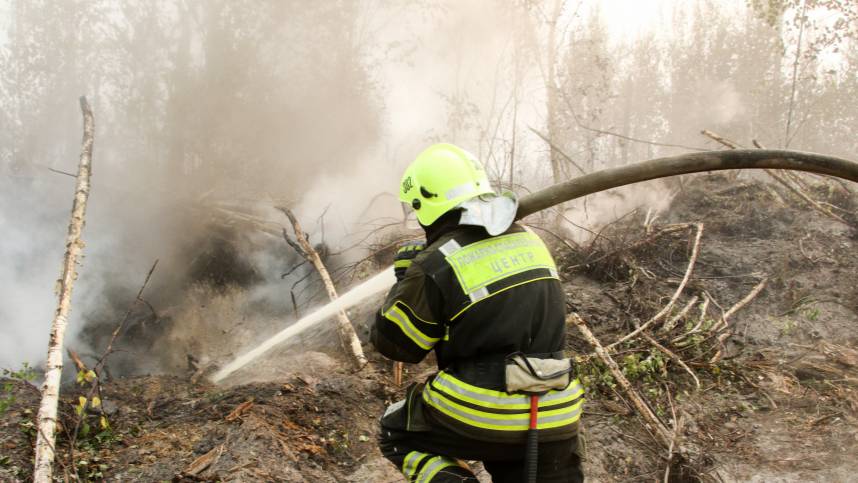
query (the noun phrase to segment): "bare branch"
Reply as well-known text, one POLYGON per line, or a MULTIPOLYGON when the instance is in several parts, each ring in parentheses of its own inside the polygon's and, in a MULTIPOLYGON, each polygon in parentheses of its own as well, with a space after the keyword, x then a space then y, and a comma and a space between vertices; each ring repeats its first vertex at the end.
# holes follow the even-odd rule
POLYGON ((698 223, 690 226, 695 226, 697 230, 692 247, 692 251, 685 274, 677 289, 666 306, 645 323, 635 329, 635 330, 606 347, 609 350, 637 335, 657 321, 662 319, 671 309, 678 299, 689 280, 699 252, 699 247, 703 229, 703 223, 698 223))
MULTIPOLYGON (((300 224, 292 211, 284 207, 278 207, 288 218, 294 230, 300 252, 316 269, 325 286, 328 295, 331 301, 337 300, 338 295, 328 271, 317 252, 308 241, 309 237, 303 230, 300 224)), ((363 353, 362 347, 353 327, 344 310, 340 310, 337 314, 338 328, 342 344, 349 353, 356 368, 359 369, 366 365, 367 361, 363 353)), ((284 238, 292 245, 284 228, 284 238)))
POLYGON ((47 167, 48 170, 55 173, 64 175, 77 178, 75 174, 64 171, 59 170, 49 167, 47 167))
POLYGON ((112 333, 109 342, 101 356, 98 359, 93 369, 96 375, 92 382, 80 412, 77 416, 74 429, 71 433, 69 447, 70 454, 69 458, 72 463, 72 467, 76 474, 77 468, 74 462, 74 453, 76 446, 76 441, 79 434, 80 428, 86 416, 86 412, 97 391, 100 395, 100 373, 106 362, 107 357, 114 352, 113 345, 121 332, 125 324, 133 311, 138 304, 143 303, 142 295, 149 282, 154 271, 159 261, 156 259, 146 276, 143 283, 140 288, 135 299, 126 311, 123 317, 112 333))
MULTIPOLYGON (((281 275, 281 279, 284 279, 290 275, 299 268, 303 266, 307 263, 308 263, 307 260, 303 260, 302 262, 294 266, 293 267, 282 274, 281 275)), ((285 232, 285 228, 284 230, 284 237, 288 244, 289 242, 291 246, 291 240, 289 240, 288 236, 285 232)))
MULTIPOLYGON (((801 189, 800 184, 798 188, 792 185, 791 180, 799 184, 800 180, 791 173, 784 171, 780 174, 776 171, 766 168, 765 172, 783 186, 810 205, 815 210, 839 222, 851 227, 853 226, 843 218, 837 215, 814 200, 801 189)), ((736 143, 728 140, 708 130, 703 130, 701 133, 723 144, 731 149, 740 149, 741 147, 736 143)), ((762 150, 761 144, 757 140, 753 140, 753 144, 762 150)))
POLYGON ((712 139, 721 144, 731 149, 742 149, 742 146, 711 131, 705 129, 701 131, 701 134, 712 139))
MULTIPOLYGON (((728 319, 736 312, 744 307, 754 299, 766 286, 768 279, 763 279, 741 300, 729 309, 722 317, 720 323, 717 328, 729 329, 729 324, 728 319)), ((718 337, 718 341, 720 345, 731 335, 731 331, 725 329, 718 337)), ((720 360, 722 356, 722 351, 720 348, 709 362, 714 363, 720 360)))
POLYGON ((528 128, 545 142, 556 152, 568 162, 576 168, 583 174, 587 174, 585 170, 578 165, 574 160, 563 151, 556 146, 547 136, 541 133, 537 130, 531 127, 528 128))
POLYGON ((597 355, 607 367, 617 382, 624 390, 643 419, 646 427, 650 429, 656 436, 659 442, 666 448, 670 447, 673 440, 673 433, 663 424, 633 387, 606 349, 593 334, 579 315, 573 312, 567 319, 567 323, 574 324, 579 331, 594 348, 597 355))

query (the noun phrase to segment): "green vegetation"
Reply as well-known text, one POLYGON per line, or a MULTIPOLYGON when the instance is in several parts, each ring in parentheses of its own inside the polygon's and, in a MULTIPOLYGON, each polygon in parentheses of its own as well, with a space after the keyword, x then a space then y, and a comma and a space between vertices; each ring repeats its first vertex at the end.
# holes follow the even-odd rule
POLYGON ((25 362, 20 370, 16 370, 2 369, 3 378, 8 379, 3 383, 2 392, 0 395, 0 418, 4 415, 10 406, 15 403, 14 390, 16 381, 29 383, 35 379, 35 371, 25 362))
MULTIPOLYGON (((632 383, 638 382, 642 383, 647 392, 657 392, 661 390, 659 385, 667 375, 666 365, 664 357, 660 352, 635 352, 624 356, 618 363, 624 376, 632 383)), ((615 389, 617 384, 612 374, 600 360, 594 359, 578 365, 578 374, 579 378, 589 392, 600 391, 610 394, 615 389)))

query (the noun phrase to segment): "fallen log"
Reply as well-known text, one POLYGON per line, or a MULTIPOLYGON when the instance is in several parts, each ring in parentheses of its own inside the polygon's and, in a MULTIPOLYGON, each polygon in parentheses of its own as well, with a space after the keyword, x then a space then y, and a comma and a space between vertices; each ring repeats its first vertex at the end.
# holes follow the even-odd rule
POLYGON ((45 379, 42 391, 42 398, 38 413, 33 482, 46 483, 52 481, 53 465, 55 454, 55 438, 60 381, 63 367, 63 342, 71 306, 71 297, 74 282, 77 276, 76 267, 84 245, 81 236, 85 221, 86 206, 90 190, 91 165, 94 137, 94 118, 90 106, 85 97, 80 97, 80 103, 83 119, 83 130, 82 149, 79 161, 75 193, 66 241, 66 249, 61 276, 58 282, 58 306, 52 323, 46 365, 45 379))

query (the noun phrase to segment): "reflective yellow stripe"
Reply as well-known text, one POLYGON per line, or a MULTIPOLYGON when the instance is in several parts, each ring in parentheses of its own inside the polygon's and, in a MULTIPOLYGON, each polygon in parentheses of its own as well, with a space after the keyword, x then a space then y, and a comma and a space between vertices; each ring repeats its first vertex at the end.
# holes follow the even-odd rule
POLYGON ((408 481, 412 481, 415 476, 416 469, 422 460, 431 455, 427 453, 423 453, 418 451, 412 451, 407 454, 403 463, 402 470, 408 481))
MULTIPOLYGON (((501 391, 490 390, 469 384, 445 372, 441 371, 436 377, 433 383, 449 391, 456 397, 464 401, 488 408, 509 410, 510 409, 530 409, 529 396, 518 394, 511 394, 501 391)), ((553 390, 540 397, 539 407, 542 408, 557 405, 574 400, 584 394, 584 389, 578 380, 574 379, 566 388, 560 391, 553 390)))
POLYGON ((394 267, 397 268, 405 268, 409 267, 412 263, 412 260, 408 259, 410 260, 398 260, 394 262, 394 267))
POLYGON ((556 273, 556 266, 546 246, 538 236, 529 232, 522 232, 493 237, 462 247, 446 256, 445 259, 453 269, 462 288, 466 294, 470 294, 495 282, 526 271, 537 269, 545 269, 556 273))
POLYGON ((402 254, 413 251, 421 251, 424 249, 424 245, 422 243, 418 244, 409 244, 401 246, 397 251, 398 254, 402 254))
POLYGON ((444 468, 452 466, 458 466, 455 460, 442 456, 436 456, 427 461, 427 462, 421 470, 417 478, 417 483, 430 483, 436 474, 444 468))
POLYGON ((384 314, 385 318, 395 323, 409 339, 410 339, 419 347, 425 350, 430 350, 440 338, 434 338, 428 336, 414 326, 404 311, 393 305, 384 314))
MULTIPOLYGON (((424 400, 427 404, 448 416, 465 424, 484 429, 503 431, 526 431, 529 427, 529 413, 509 414, 500 414, 485 412, 464 406, 448 399, 441 393, 428 386, 424 389, 423 396, 424 400)), ((539 410, 537 429, 548 429, 566 426, 573 424, 579 420, 584 399, 582 397, 578 402, 568 407, 552 410, 539 410)))
MULTIPOLYGON (((528 396, 487 389, 469 384, 442 370, 424 389, 423 398, 427 404, 450 417, 468 425, 485 429, 505 431, 520 431, 528 429, 530 404, 528 396), (477 408, 466 406, 457 401, 469 402, 477 408), (498 411, 517 411, 511 414, 498 411)), ((541 396, 539 401, 538 428, 543 429, 555 428, 573 424, 579 420, 583 402, 584 389, 576 378, 562 391, 553 390, 541 396), (555 407, 569 403, 573 404, 563 407, 555 407)))
POLYGON ((432 325, 438 325, 437 322, 429 321, 422 318, 418 315, 416 311, 404 302, 400 300, 398 300, 394 303, 399 304, 400 304, 407 308, 412 314, 416 318, 421 322, 432 325))

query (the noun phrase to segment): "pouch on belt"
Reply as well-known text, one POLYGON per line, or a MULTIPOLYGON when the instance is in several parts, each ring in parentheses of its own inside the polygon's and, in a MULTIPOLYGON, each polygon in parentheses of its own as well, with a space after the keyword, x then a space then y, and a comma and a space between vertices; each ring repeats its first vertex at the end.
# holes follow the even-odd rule
POLYGON ((546 359, 527 357, 522 353, 513 353, 506 357, 505 375, 506 391, 511 393, 541 394, 553 390, 563 390, 569 385, 572 379, 573 366, 570 359, 546 359))

